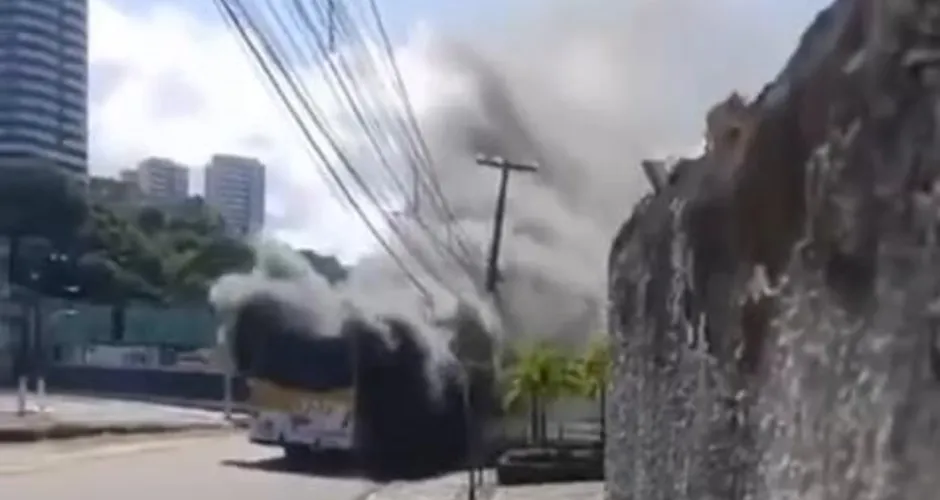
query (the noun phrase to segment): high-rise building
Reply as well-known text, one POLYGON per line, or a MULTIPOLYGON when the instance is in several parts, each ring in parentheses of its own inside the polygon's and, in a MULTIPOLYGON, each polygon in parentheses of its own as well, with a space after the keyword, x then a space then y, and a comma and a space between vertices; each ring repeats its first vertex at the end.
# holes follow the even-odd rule
POLYGON ((139 180, 138 173, 136 169, 127 169, 119 171, 119 177, 120 181, 137 187, 139 184, 139 180))
POLYGON ((77 173, 85 173, 87 169, 87 20, 88 0, 0 0, 0 164, 37 164, 58 166, 77 173))
POLYGON ((236 235, 247 236, 260 232, 264 223, 265 197, 265 167, 258 159, 227 155, 214 155, 205 170, 205 202, 222 216, 228 228, 236 235))
POLYGON ((162 204, 172 204, 181 202, 187 199, 189 191, 189 169, 185 166, 168 159, 160 158, 148 158, 139 163, 135 176, 124 175, 125 178, 131 178, 136 180, 138 188, 145 197, 147 202, 162 204))

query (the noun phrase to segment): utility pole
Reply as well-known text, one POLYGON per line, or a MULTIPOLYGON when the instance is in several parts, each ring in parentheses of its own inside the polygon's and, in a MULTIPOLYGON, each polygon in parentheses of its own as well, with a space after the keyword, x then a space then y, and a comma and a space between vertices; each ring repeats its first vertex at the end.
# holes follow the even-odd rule
POLYGON ((54 362, 51 347, 55 347, 54 334, 59 320, 65 317, 72 317, 78 314, 77 310, 71 307, 55 310, 44 318, 39 305, 40 297, 37 293, 37 299, 34 305, 36 318, 35 330, 36 334, 36 357, 37 377, 36 388, 37 404, 40 411, 48 411, 46 379, 50 364, 54 362))
MULTIPOLYGON (((480 154, 476 159, 478 165, 501 169, 501 176, 494 219, 494 225, 489 256, 485 288, 491 294, 495 293, 499 273, 498 264, 506 206, 506 200, 510 172, 514 171, 523 172, 535 172, 539 168, 534 164, 526 164, 510 162, 501 157, 488 157, 480 154)), ((478 482, 482 482, 482 471, 477 470, 478 465, 476 458, 477 445, 473 442, 477 436, 474 430, 476 423, 473 418, 471 390, 473 377, 471 371, 465 366, 464 373, 466 381, 465 387, 466 399, 465 405, 468 417, 468 436, 470 436, 468 447, 469 476, 468 495, 468 500, 476 500, 478 482)))
POLYGON ((486 279, 486 290, 491 293, 495 292, 499 272, 498 267, 499 252, 500 252, 506 203, 509 175, 511 171, 526 172, 535 172, 539 167, 535 164, 527 164, 510 162, 501 157, 487 157, 483 155, 479 155, 476 160, 478 165, 497 168, 501 170, 501 176, 494 221, 494 225, 486 279))

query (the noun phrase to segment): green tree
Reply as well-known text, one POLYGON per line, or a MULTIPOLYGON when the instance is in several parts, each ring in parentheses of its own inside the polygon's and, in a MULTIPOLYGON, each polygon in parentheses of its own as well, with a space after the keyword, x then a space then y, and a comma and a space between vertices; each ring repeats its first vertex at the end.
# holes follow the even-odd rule
POLYGON ((133 212, 117 212, 101 205, 93 205, 90 216, 80 232, 78 255, 89 257, 81 261, 80 272, 88 299, 119 303, 129 297, 161 301, 201 302, 205 300, 208 287, 217 278, 227 272, 247 270, 251 265, 254 256, 251 248, 243 242, 227 237, 217 217, 200 202, 195 201, 170 211, 149 206, 133 212))
MULTIPOLYGON (((14 280, 29 284, 38 291, 54 295, 67 289, 70 297, 120 305, 129 300, 200 302, 206 300, 207 291, 212 282, 225 273, 249 270, 255 261, 251 245, 227 235, 223 219, 199 198, 192 198, 177 206, 133 208, 132 204, 106 205, 86 202, 87 192, 81 178, 69 175, 58 169, 33 166, 0 167, 0 236, 9 238, 12 254, 7 269, 14 280)), ((333 257, 304 250, 303 255, 316 270, 334 283, 345 278, 347 270, 333 257)))
POLYGON ((10 253, 7 272, 11 279, 17 279, 18 260, 20 256, 20 243, 24 237, 39 236, 47 239, 59 247, 71 239, 86 216, 87 208, 80 178, 53 166, 19 164, 0 166, 0 233, 9 239, 10 253))
POLYGON ((571 368, 571 361, 559 350, 544 341, 513 352, 513 362, 507 371, 506 390, 504 397, 504 407, 510 410, 525 406, 528 410, 529 416, 530 435, 536 443, 543 444, 547 442, 547 415, 549 407, 556 399, 574 390, 578 385, 571 368))
POLYGON ((607 337, 597 337, 591 342, 583 355, 576 361, 575 370, 581 395, 599 403, 601 441, 604 442, 606 438, 606 392, 609 381, 611 361, 610 352, 610 345, 607 337))
POLYGON ((237 240, 225 237, 197 239, 198 244, 183 251, 172 255, 168 259, 168 269, 173 295, 186 301, 205 300, 208 289, 212 282, 226 273, 249 270, 254 262, 254 254, 249 246, 237 240))
POLYGON ((154 207, 146 207, 137 214, 137 224, 142 231, 147 234, 154 234, 164 229, 166 224, 166 214, 162 211, 154 207))
POLYGON ((120 304, 132 299, 143 300, 161 300, 160 290, 136 274, 129 271, 103 253, 94 252, 82 255, 77 265, 78 285, 85 297, 99 301, 115 304, 120 304))
POLYGON ((77 238, 77 256, 79 284, 85 298, 112 303, 120 303, 128 298, 164 300, 163 289, 166 285, 164 257, 160 247, 132 221, 123 217, 100 205, 92 205, 90 213, 77 238))

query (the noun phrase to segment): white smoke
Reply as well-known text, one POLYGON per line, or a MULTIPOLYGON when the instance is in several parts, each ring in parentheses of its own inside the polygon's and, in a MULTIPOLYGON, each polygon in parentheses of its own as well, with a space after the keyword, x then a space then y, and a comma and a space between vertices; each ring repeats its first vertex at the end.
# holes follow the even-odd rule
MULTIPOLYGON (((417 275, 431 290, 431 300, 419 294, 390 257, 380 251, 356 264, 346 284, 331 289, 323 280, 304 278, 305 286, 292 288, 294 300, 305 303, 311 321, 324 322, 323 332, 334 332, 351 310, 367 316, 392 315, 409 320, 433 352, 446 355, 451 332, 437 323, 453 314, 459 300, 477 310, 490 330, 506 338, 535 336, 577 343, 604 328, 602 311, 606 301, 606 259, 611 237, 647 186, 638 164, 644 158, 694 150, 701 142, 706 109, 736 88, 753 94, 782 63, 813 11, 814 5, 780 7, 779 2, 731 0, 618 1, 584 0, 576 2, 535 2, 503 22, 491 24, 472 41, 428 35, 415 39, 408 49, 413 58, 402 63, 409 81, 408 64, 421 65, 430 76, 422 82, 407 81, 411 93, 424 104, 419 118, 433 154, 438 178, 457 220, 448 224, 426 204, 419 217, 440 238, 451 243, 455 231, 466 236, 473 257, 472 279, 434 249, 432 242, 416 223, 402 222, 410 246, 396 249, 414 271, 416 259, 430 264, 432 272, 417 275), (475 164, 474 157, 480 153, 540 163, 539 173, 512 175, 500 268, 502 277, 498 306, 481 290, 484 262, 488 251, 499 172, 475 164), (443 277, 450 291, 434 283, 430 273, 443 277), (788 18, 793 22, 767 23, 758 20, 788 18)), ((213 301, 238 294, 225 289, 253 289, 271 284, 255 276, 224 278, 215 289, 213 301)))
POLYGON ((255 245, 255 265, 251 272, 229 274, 221 277, 210 289, 209 299, 224 321, 230 321, 237 310, 247 301, 262 293, 271 296, 288 305, 300 316, 299 320, 310 326, 320 335, 335 336, 340 334, 343 323, 350 314, 348 307, 332 290, 326 279, 315 272, 305 259, 285 245, 274 241, 258 241, 255 245))

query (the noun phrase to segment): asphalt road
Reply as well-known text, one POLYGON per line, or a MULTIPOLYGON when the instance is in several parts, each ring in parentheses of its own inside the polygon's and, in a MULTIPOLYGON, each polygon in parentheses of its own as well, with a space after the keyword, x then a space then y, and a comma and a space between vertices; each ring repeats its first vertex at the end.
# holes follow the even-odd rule
POLYGON ((333 475, 292 472, 283 464, 279 450, 253 446, 247 443, 244 434, 189 438, 172 441, 107 444, 61 453, 53 456, 68 456, 68 459, 50 460, 48 451, 22 449, 17 453, 7 453, 8 462, 15 460, 20 465, 34 465, 17 471, 8 464, 5 472, 0 466, 0 490, 5 498, 28 498, 32 500, 78 500, 82 498, 106 498, 142 500, 355 500, 366 497, 374 488, 372 483, 360 479, 333 475))

